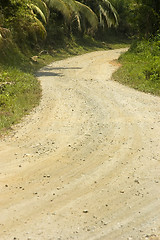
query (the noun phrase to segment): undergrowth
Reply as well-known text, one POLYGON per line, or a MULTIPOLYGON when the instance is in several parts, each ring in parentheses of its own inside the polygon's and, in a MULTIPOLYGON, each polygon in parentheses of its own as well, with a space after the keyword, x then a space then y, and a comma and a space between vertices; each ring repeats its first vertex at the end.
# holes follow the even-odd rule
POLYGON ((119 58, 121 64, 122 62, 122 66, 115 74, 114 72, 113 78, 118 81, 136 89, 147 93, 151 93, 156 95, 160 95, 160 34, 157 34, 157 36, 148 40, 136 41, 138 42, 133 43, 129 51, 124 54, 119 58))

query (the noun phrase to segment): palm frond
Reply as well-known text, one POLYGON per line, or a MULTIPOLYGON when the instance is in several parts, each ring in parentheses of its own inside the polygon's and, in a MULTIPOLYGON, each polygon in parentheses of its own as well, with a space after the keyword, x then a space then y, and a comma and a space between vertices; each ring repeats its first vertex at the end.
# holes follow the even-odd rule
POLYGON ((66 5, 68 5, 68 6, 70 10, 72 15, 72 19, 77 21, 79 31, 83 30, 82 29, 81 22, 81 17, 79 11, 78 7, 77 9, 77 5, 75 1, 76 0, 63 0, 66 5))
POLYGON ((39 7, 34 4, 30 4, 31 9, 35 12, 33 13, 36 13, 40 16, 44 23, 48 22, 47 21, 46 18, 44 14, 39 7))
POLYGON ((77 7, 75 1, 76 0, 63 0, 63 1, 69 8, 72 13, 78 12, 77 11, 77 7))
POLYGON ((46 19, 46 22, 48 20, 49 16, 49 9, 46 4, 43 0, 32 0, 32 3, 38 7, 43 13, 46 19))
POLYGON ((94 30, 97 29, 98 23, 98 19, 96 15, 88 6, 81 3, 77 1, 75 1, 75 2, 77 6, 78 11, 84 16, 82 17, 85 17, 91 26, 94 30))
POLYGON ((63 15, 67 22, 69 22, 71 19, 71 11, 68 5, 62 0, 44 0, 44 1, 50 9, 54 9, 60 12, 61 12, 62 16, 63 15))
POLYGON ((31 30, 30 28, 31 35, 32 33, 34 37, 35 35, 35 39, 37 42, 37 34, 40 35, 41 38, 44 39, 46 38, 47 33, 45 28, 42 23, 38 18, 34 17, 34 23, 31 24, 31 30))
POLYGON ((79 14, 75 14, 75 18, 77 22, 78 26, 78 30, 81 31, 82 31, 81 22, 80 15, 79 14))
POLYGON ((105 19, 108 26, 109 27, 113 26, 111 25, 115 26, 118 26, 118 14, 116 10, 113 6, 110 1, 106 0, 101 0, 101 4, 99 4, 99 8, 100 12, 103 16, 105 19))

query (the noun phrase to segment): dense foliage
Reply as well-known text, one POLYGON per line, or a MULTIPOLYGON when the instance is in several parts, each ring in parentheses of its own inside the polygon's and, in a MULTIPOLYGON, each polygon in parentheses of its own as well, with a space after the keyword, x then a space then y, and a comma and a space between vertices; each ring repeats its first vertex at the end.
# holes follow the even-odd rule
POLYGON ((117 29, 117 33, 120 34, 124 34, 131 37, 138 38, 143 38, 143 37, 147 38, 156 33, 160 26, 160 1, 154 0, 110 0, 111 2, 115 7, 119 15, 119 25, 117 29))
POLYGON ((68 0, 5 0, 7 1, 0 0, 0 35, 1 39, 6 37, 5 32, 9 31, 12 35, 16 43, 20 46, 24 43, 33 47, 36 44, 42 44, 46 38, 48 32, 48 38, 55 37, 55 38, 61 34, 63 39, 63 34, 70 36, 74 32, 80 31, 84 34, 93 34, 97 30, 98 26, 98 20, 100 23, 100 25, 104 25, 104 18, 108 26, 114 25, 118 25, 118 19, 116 11, 110 2, 106 0, 96 1, 95 0, 96 4, 92 8, 84 1, 68 0), (100 13, 100 16, 96 15, 100 13), (99 12, 97 10, 99 7, 99 12))
POLYGON ((94 0, 96 1, 88 0, 25 0, 0 0, 0 39, 8 37, 12 35, 13 38, 18 45, 26 44, 32 47, 46 43, 46 37, 52 42, 61 36, 61 40, 65 36, 69 37, 72 34, 80 34, 77 32, 81 32, 81 35, 86 34, 91 34, 96 36, 98 32, 101 36, 105 33, 109 34, 111 31, 106 30, 111 27, 114 33, 128 36, 145 37, 150 37, 151 35, 156 33, 160 25, 160 2, 156 0, 94 0))
POLYGON ((132 6, 134 14, 135 24, 134 28, 140 36, 150 37, 151 35, 156 33, 160 26, 160 1, 154 0, 136 0, 134 4, 134 1, 133 0, 132 6))

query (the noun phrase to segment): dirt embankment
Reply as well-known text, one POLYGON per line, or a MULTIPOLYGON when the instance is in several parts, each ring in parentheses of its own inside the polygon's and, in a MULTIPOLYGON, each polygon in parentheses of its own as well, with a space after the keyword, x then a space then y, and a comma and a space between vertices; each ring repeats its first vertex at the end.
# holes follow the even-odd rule
POLYGON ((86 240, 123 240, 157 239, 160 232, 160 98, 135 91, 111 80, 111 75, 118 66, 113 62, 125 49, 95 52, 56 62, 42 69, 38 74, 43 90, 43 95, 40 106, 20 124, 15 129, 11 135, 1 140, 0 147, 0 240, 69 240, 73 239, 86 240))

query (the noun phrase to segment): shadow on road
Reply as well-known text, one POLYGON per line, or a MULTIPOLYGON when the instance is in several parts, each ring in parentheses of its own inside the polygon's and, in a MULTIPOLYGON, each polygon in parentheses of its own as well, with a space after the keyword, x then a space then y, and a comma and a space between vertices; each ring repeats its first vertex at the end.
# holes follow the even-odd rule
POLYGON ((67 70, 71 69, 75 70, 73 69, 77 70, 82 68, 78 67, 52 67, 48 66, 48 67, 43 68, 43 70, 38 72, 37 75, 37 77, 48 76, 58 76, 60 77, 65 76, 61 73, 52 72, 55 70, 67 70))
POLYGON ((41 77, 46 76, 46 77, 49 76, 59 76, 60 77, 65 76, 63 74, 59 73, 52 72, 48 71, 42 71, 44 72, 39 72, 37 73, 37 77, 41 77))
POLYGON ((49 67, 45 67, 44 70, 51 70, 49 71, 56 70, 65 70, 74 69, 72 70, 76 69, 74 70, 78 69, 76 70, 81 69, 83 68, 78 67, 53 67, 47 66, 49 67))

